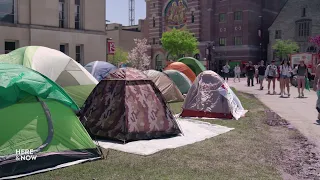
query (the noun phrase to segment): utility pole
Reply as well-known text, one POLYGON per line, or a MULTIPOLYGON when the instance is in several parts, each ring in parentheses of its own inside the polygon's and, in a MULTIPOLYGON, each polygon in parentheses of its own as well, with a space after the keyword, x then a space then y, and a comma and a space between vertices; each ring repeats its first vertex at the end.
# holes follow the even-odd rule
POLYGON ((135 25, 135 0, 129 0, 129 26, 135 25))

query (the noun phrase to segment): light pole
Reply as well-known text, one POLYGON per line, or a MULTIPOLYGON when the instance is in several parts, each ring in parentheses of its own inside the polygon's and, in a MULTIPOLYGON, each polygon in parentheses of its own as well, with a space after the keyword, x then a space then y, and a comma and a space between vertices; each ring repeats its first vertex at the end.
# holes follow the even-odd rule
POLYGON ((212 54, 215 54, 211 52, 214 52, 215 48, 215 43, 213 40, 212 42, 208 42, 206 46, 206 52, 208 65, 208 69, 211 70, 213 69, 212 64, 212 54))
MULTIPOLYGON (((109 58, 108 60, 109 50, 109 43, 108 42, 113 39, 111 38, 107 38, 106 40, 107 52, 107 56, 106 60, 108 63, 109 58)), ((114 56, 113 55, 113 57, 114 57, 114 56)))
POLYGON ((260 28, 258 33, 260 38, 260 60, 264 60, 263 53, 263 34, 264 36, 263 31, 263 16, 259 16, 260 20, 260 28))

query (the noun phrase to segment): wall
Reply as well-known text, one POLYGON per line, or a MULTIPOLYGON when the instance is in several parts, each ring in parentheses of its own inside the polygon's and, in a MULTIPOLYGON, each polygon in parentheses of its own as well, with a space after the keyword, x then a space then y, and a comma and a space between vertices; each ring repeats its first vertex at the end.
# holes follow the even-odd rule
MULTIPOLYGON (((295 40, 295 22, 299 20, 306 19, 312 19, 312 36, 319 35, 320 33, 320 13, 319 9, 320 5, 320 0, 289 0, 276 19, 272 25, 269 29, 269 36, 270 42, 268 48, 268 61, 271 61, 273 54, 272 45, 276 43, 275 34, 276 29, 282 31, 281 37, 282 35, 282 40, 289 40, 287 39, 295 40), (304 7, 306 7, 306 17, 301 17, 302 9, 304 7)), ((298 43, 300 47, 300 52, 306 52, 307 48, 312 45, 307 41, 303 42, 298 43)))

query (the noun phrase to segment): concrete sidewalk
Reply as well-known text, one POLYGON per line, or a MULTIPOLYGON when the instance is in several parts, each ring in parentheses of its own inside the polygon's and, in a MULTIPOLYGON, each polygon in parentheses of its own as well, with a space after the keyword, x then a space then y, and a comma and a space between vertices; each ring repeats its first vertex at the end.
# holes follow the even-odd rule
MULTIPOLYGON (((304 92, 306 98, 297 98, 298 96, 297 88, 291 86, 291 98, 282 98, 278 95, 267 95, 267 84, 268 83, 264 82, 264 90, 259 90, 260 85, 256 83, 254 87, 247 87, 246 79, 242 78, 240 82, 236 81, 234 84, 233 78, 228 81, 229 86, 236 88, 239 91, 244 92, 255 95, 258 99, 275 112, 290 123, 304 135, 320 149, 320 125, 317 120, 317 110, 315 109, 317 97, 316 92, 312 91, 314 90, 304 92)), ((279 81, 276 81, 276 92, 278 93, 280 92, 279 85, 279 81)), ((271 85, 271 93, 272 91, 272 83, 271 85)))

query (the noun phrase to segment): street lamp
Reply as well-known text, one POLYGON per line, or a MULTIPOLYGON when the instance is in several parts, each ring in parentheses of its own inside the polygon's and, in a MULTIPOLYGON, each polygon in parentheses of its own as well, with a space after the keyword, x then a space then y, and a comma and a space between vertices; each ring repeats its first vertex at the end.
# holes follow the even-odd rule
POLYGON ((264 60, 263 57, 263 34, 264 36, 263 31, 263 16, 259 16, 260 20, 260 27, 258 33, 258 34, 260 38, 260 60, 264 60))
POLYGON ((213 40, 212 42, 208 42, 206 46, 206 53, 207 59, 208 69, 211 70, 213 69, 212 64, 212 55, 215 49, 215 43, 213 40))

